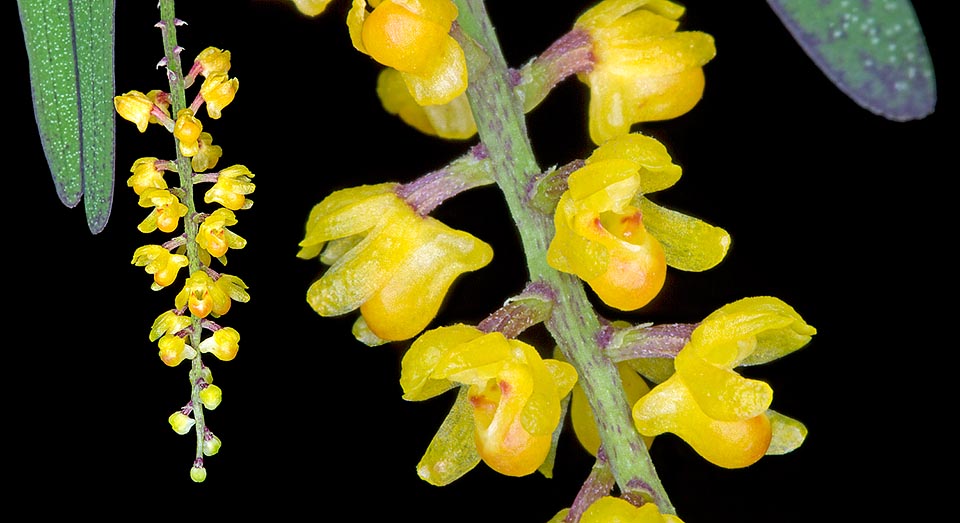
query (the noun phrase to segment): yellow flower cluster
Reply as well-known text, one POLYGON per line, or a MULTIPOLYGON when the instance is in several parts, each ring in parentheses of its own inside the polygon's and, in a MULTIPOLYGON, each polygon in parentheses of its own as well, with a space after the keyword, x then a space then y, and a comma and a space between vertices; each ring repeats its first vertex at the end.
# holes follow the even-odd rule
MULTIPOLYGON (((186 340, 197 327, 191 319, 215 318, 227 313, 233 301, 249 301, 245 283, 238 277, 213 271, 208 267, 212 256, 224 263, 227 250, 244 248, 246 241, 227 228, 238 223, 234 211, 249 208, 252 202, 245 196, 253 192, 252 173, 243 165, 235 165, 216 173, 200 175, 195 179, 188 173, 181 173, 181 183, 215 182, 203 197, 206 203, 218 203, 224 206, 204 216, 192 239, 182 235, 162 245, 152 244, 136 248, 132 262, 153 276, 152 289, 157 290, 170 286, 176 281, 180 269, 190 267, 190 274, 174 300, 176 309, 162 313, 151 328, 150 341, 157 341, 161 360, 170 367, 196 357, 198 352, 210 352, 221 359, 232 359, 236 353, 239 337, 235 330, 210 323, 205 325, 215 332, 194 347, 186 340), (199 247, 199 259, 191 261, 185 253, 187 241, 194 241, 199 247)), ((121 116, 135 123, 142 133, 150 122, 161 124, 176 137, 179 155, 190 159, 190 168, 198 173, 214 167, 222 154, 222 148, 212 145, 212 137, 195 114, 201 104, 206 104, 208 116, 215 119, 221 116, 223 108, 233 101, 239 81, 226 77, 230 67, 230 52, 211 47, 199 53, 186 79, 189 85, 198 74, 206 78, 193 105, 179 110, 174 121, 169 116, 169 95, 161 91, 151 91, 147 96, 135 90, 115 98, 115 106, 121 116)), ((180 227, 180 220, 192 212, 193 202, 180 201, 188 192, 182 188, 170 189, 163 175, 168 171, 178 172, 177 162, 145 157, 134 162, 127 184, 139 197, 139 205, 154 209, 138 226, 139 231, 172 233, 180 227)), ((208 396, 220 388, 211 388, 208 396)))
POLYGON ((473 411, 474 441, 480 457, 491 468, 505 475, 520 476, 530 474, 539 468, 551 448, 552 436, 560 421, 561 413, 560 400, 570 392, 577 379, 577 373, 569 363, 542 358, 534 347, 515 339, 509 339, 499 332, 485 333, 472 326, 459 324, 427 331, 414 342, 402 360, 401 383, 405 399, 415 401, 429 399, 457 385, 469 387, 467 398, 473 411))
POLYGON ((772 399, 772 390, 766 383, 742 377, 733 370, 737 366, 764 363, 790 353, 807 344, 816 330, 805 322, 789 305, 774 297, 755 297, 740 300, 722 307, 705 318, 693 332, 689 341, 675 359, 676 373, 638 400, 633 409, 633 418, 639 432, 648 437, 670 432, 683 439, 708 461, 726 468, 745 467, 755 462, 767 453, 776 431, 790 426, 773 419, 769 409, 772 399))
POLYGON ((548 264, 560 271, 575 274, 585 281, 607 305, 623 310, 635 310, 645 305, 657 295, 663 285, 667 265, 689 271, 702 271, 714 266, 725 256, 730 241, 727 232, 696 219, 655 205, 643 196, 670 187, 680 178, 681 168, 673 163, 664 146, 654 139, 638 134, 628 134, 604 143, 585 161, 585 165, 570 175, 568 182, 569 189, 561 196, 554 218, 556 232, 548 250, 548 264))
POLYGON ((408 339, 422 331, 435 316, 448 289, 456 278, 463 273, 481 268, 491 261, 493 253, 489 245, 465 232, 455 230, 432 218, 421 216, 395 192, 397 184, 385 183, 339 190, 331 194, 312 209, 298 256, 304 259, 320 256, 321 261, 331 267, 308 289, 307 299, 312 308, 322 316, 338 316, 359 308, 361 315, 354 333, 370 331, 378 340, 393 341, 408 339))

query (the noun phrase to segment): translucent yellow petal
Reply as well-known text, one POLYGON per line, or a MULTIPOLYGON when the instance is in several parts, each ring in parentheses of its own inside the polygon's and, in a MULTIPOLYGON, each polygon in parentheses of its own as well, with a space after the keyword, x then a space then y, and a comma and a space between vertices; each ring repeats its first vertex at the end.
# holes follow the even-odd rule
POLYGON ((629 75, 637 79, 649 78, 677 74, 687 69, 701 67, 715 57, 716 51, 713 37, 706 33, 691 31, 686 31, 656 37, 639 39, 629 42, 623 42, 609 50, 600 60, 606 62, 598 72, 616 72, 625 76, 629 75))
POLYGON ((671 187, 680 179, 683 170, 673 163, 672 159, 664 145, 655 139, 638 133, 631 133, 611 139, 598 147, 587 160, 587 165, 617 159, 627 160, 635 164, 633 169, 638 172, 640 177, 639 190, 644 195, 671 187))
POLYGON ((431 376, 445 354, 455 347, 480 337, 484 334, 475 327, 461 324, 442 327, 425 332, 413 343, 403 357, 401 363, 401 371, 400 382, 406 401, 417 401, 427 399, 448 390, 453 386, 447 379, 440 380, 435 379, 431 376))
POLYGON ((449 288, 457 277, 464 273, 482 268, 492 260, 493 252, 491 247, 468 233, 452 229, 431 217, 424 220, 421 243, 406 256, 404 261, 395 270, 391 279, 359 308, 372 332, 382 339, 396 341, 411 338, 425 328, 435 317, 449 288))
POLYGON ((533 389, 521 413, 521 422, 524 429, 528 432, 535 435, 552 434, 560 420, 561 407, 560 402, 562 396, 559 392, 551 374, 536 349, 529 345, 517 340, 510 340, 513 347, 522 349, 533 380, 533 389))
POLYGON ((378 77, 376 91, 384 108, 388 113, 398 115, 404 122, 425 134, 436 136, 437 132, 423 107, 416 103, 406 86, 400 72, 395 69, 389 67, 382 70, 378 77))
POLYGON ((504 367, 510 360, 513 349, 508 339, 498 332, 491 332, 474 338, 460 344, 454 349, 446 351, 437 363, 432 376, 439 379, 448 379, 462 383, 480 386, 486 385, 486 381, 498 377, 504 367))
POLYGON ((368 230, 382 221, 385 214, 406 205, 393 191, 397 184, 391 183, 368 185, 339 190, 332 193, 312 209, 307 221, 305 238, 299 243, 300 247, 314 247, 327 241, 360 233, 368 230))
POLYGON ((585 12, 576 20, 575 27, 586 29, 595 29, 609 26, 623 16, 630 12, 640 8, 647 4, 649 0, 604 0, 585 12))
POLYGON ((626 159, 612 158, 599 161, 590 162, 573 173, 568 180, 570 197, 577 202, 578 207, 586 208, 599 213, 608 211, 623 212, 625 207, 630 204, 640 187, 640 177, 638 173, 636 163, 626 159))
POLYGON ((369 54, 364 46, 362 38, 362 31, 364 23, 368 13, 366 9, 366 2, 363 0, 353 0, 351 7, 347 15, 346 23, 348 28, 349 37, 354 48, 365 54, 369 54))
POLYGON ((765 413, 770 420, 772 428, 772 438, 770 446, 765 453, 768 455, 781 455, 789 453, 801 446, 807 435, 807 429, 803 423, 797 420, 781 414, 772 410, 769 410, 765 413))
POLYGON ((546 359, 542 361, 553 378, 559 397, 562 398, 571 392, 578 380, 578 376, 575 368, 571 365, 565 362, 552 359, 546 359))
POLYGON ((730 421, 742 420, 760 415, 766 411, 771 404, 773 392, 769 385, 761 381, 744 378, 732 370, 717 366, 700 358, 693 347, 687 345, 675 358, 676 373, 680 376, 699 406, 705 414, 717 420, 730 421))
POLYGON ((606 41, 615 40, 626 41, 642 39, 657 35, 667 35, 674 32, 679 24, 676 20, 665 17, 646 9, 639 9, 626 14, 616 20, 614 24, 599 30, 601 34, 597 38, 601 45, 606 41))
MULTIPOLYGON (((309 287, 306 300, 316 312, 323 316, 337 316, 358 308, 388 282, 409 253, 416 247, 420 236, 423 219, 407 208, 409 212, 393 212, 388 223, 379 223, 357 246, 331 266, 323 276, 309 287)), ((344 226, 350 226, 350 222, 344 221, 344 226)))
POLYGON ((467 387, 462 387, 453 406, 429 445, 417 466, 417 472, 421 479, 435 486, 448 485, 471 470, 481 461, 474 442, 474 424, 471 404, 468 399, 467 387))
POLYGON ((723 229, 706 223, 698 219, 660 206, 645 198, 640 198, 639 204, 643 217, 643 222, 648 231, 660 242, 663 247, 668 265, 679 270, 698 272, 712 268, 721 262, 728 251, 731 241, 729 234, 723 229))
POLYGON ((554 217, 555 227, 555 235, 548 247, 547 258, 548 264, 555 269, 563 272, 578 274, 582 277, 595 277, 603 272, 607 263, 607 253, 604 247, 578 235, 572 230, 571 222, 576 211, 576 206, 566 192, 561 198, 557 206, 554 217))
POLYGON ((762 363, 797 350, 807 343, 816 330, 805 322, 793 308, 775 297, 763 296, 745 298, 724 306, 707 316, 692 334, 691 343, 696 345, 701 356, 717 363, 726 365, 762 363), (720 362, 719 358, 728 357, 725 352, 731 343, 737 343, 738 352, 733 363, 720 362), (741 342, 749 339, 749 343, 741 342))

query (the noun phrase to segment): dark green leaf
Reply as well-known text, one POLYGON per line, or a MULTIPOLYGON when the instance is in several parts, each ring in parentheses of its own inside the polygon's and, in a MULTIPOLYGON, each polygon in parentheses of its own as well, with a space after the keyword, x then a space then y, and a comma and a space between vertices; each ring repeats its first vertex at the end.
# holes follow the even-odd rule
POLYGON ((770 6, 803 49, 832 82, 858 104, 874 113, 896 121, 903 121, 922 118, 933 112, 936 101, 936 92, 934 70, 922 30, 909 0, 767 0, 770 6))
POLYGON ((111 211, 115 165, 115 118, 113 105, 114 83, 114 0, 17 0, 29 62, 34 109, 41 140, 59 199, 69 207, 75 207, 83 195, 88 226, 93 233, 99 233, 107 223, 111 211))

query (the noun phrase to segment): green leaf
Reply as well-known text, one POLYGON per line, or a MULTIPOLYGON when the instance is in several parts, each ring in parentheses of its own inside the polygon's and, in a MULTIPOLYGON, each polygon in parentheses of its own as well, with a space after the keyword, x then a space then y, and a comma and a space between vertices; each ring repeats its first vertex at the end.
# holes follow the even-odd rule
POLYGON ((114 84, 114 0, 17 0, 28 57, 35 115, 42 143, 59 199, 70 208, 76 206, 82 195, 89 229, 95 234, 103 230, 108 220, 112 205, 115 164, 115 116, 113 104, 114 84))
POLYGON ((837 87, 860 105, 874 113, 895 121, 904 121, 922 118, 933 112, 936 101, 936 91, 934 69, 920 25, 910 0, 767 0, 770 6, 805 52, 837 87))

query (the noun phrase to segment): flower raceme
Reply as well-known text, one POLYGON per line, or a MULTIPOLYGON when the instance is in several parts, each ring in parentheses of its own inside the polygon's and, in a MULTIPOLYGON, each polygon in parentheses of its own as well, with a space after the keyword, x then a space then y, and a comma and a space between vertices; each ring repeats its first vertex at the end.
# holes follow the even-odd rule
MULTIPOLYGON (((742 377, 732 369, 737 366, 765 363, 794 351, 807 344, 816 330, 807 324, 789 305, 774 297, 752 297, 728 304, 706 317, 693 332, 689 341, 675 358, 676 373, 638 400, 633 409, 633 418, 638 431, 647 437, 672 432, 690 444, 696 452, 712 463, 727 468, 747 467, 768 452, 772 440, 781 440, 777 432, 800 424, 768 410, 772 400, 772 390, 766 383, 742 377)), ((777 453, 787 452, 792 449, 778 449, 777 453)))
POLYGON ((593 66, 589 71, 579 74, 580 79, 590 87, 589 130, 593 142, 600 144, 616 136, 627 134, 634 123, 674 118, 687 112, 700 100, 704 87, 703 66, 716 55, 713 37, 701 32, 677 32, 678 18, 685 12, 683 7, 666 0, 605 0, 578 17, 574 28, 588 33, 592 41, 593 66))
POLYGON ((663 287, 667 265, 687 271, 702 271, 714 266, 725 256, 730 240, 726 232, 696 219, 655 205, 642 195, 671 187, 681 177, 681 168, 673 163, 664 146, 654 139, 635 133, 619 137, 603 144, 586 160, 584 166, 568 176, 568 189, 561 197, 554 216, 556 233, 548 249, 548 263, 557 270, 577 275, 587 283, 607 305, 623 310, 634 310, 646 305, 663 287))
POLYGON ((311 210, 298 258, 308 259, 320 255, 321 261, 331 267, 307 290, 307 301, 321 316, 338 316, 359 308, 361 315, 354 333, 369 331, 380 341, 397 341, 411 338, 421 332, 435 316, 449 287, 460 274, 481 268, 491 261, 493 253, 489 245, 465 232, 454 230, 435 219, 421 216, 395 192, 398 184, 384 183, 340 190, 331 194, 311 210))
POLYGON ((460 46, 449 34, 452 25, 458 14, 456 6, 449 0, 372 0, 368 3, 374 9, 368 12, 366 0, 354 0, 347 17, 347 23, 351 40, 356 49, 370 56, 378 62, 399 71, 410 93, 419 105, 431 105, 446 104, 463 93, 467 86, 467 72, 465 56, 460 46))
POLYGON ((486 333, 472 326, 459 324, 427 331, 418 338, 403 357, 400 382, 407 400, 419 401, 431 398, 459 385, 469 387, 467 398, 473 413, 474 441, 480 457, 491 468, 505 475, 522 476, 536 471, 544 461, 552 445, 552 435, 561 420, 561 399, 569 393, 577 379, 577 373, 570 364, 552 359, 543 360, 534 347, 496 332, 486 333))

